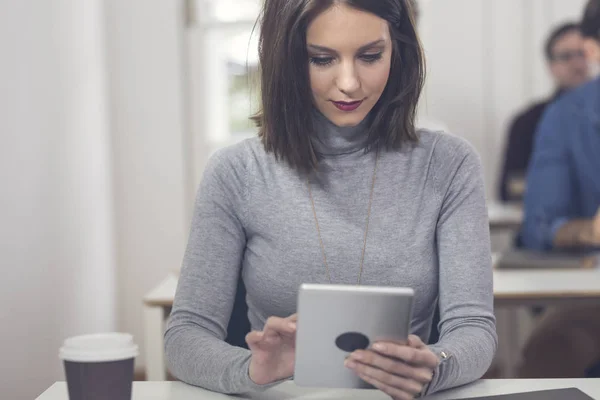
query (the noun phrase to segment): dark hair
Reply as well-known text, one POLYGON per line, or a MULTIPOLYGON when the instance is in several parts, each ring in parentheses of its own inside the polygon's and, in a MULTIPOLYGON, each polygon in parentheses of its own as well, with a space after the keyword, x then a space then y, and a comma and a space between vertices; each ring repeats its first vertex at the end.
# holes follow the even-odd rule
POLYGON ((317 167, 318 157, 313 148, 311 138, 315 134, 312 120, 314 105, 309 76, 309 64, 306 37, 307 28, 312 20, 335 3, 343 2, 351 7, 377 15, 389 23, 393 49, 390 77, 381 98, 369 114, 366 152, 374 148, 398 149, 406 142, 413 142, 417 140, 414 122, 417 104, 422 90, 425 76, 425 64, 409 0, 265 0, 259 21, 261 28, 259 46, 261 85, 261 109, 253 118, 259 128, 259 135, 266 150, 274 153, 277 158, 285 160, 293 167, 306 172, 317 167))
POLYGON ((421 13, 421 11, 419 5, 418 0, 409 0, 410 5, 413 15, 415 22, 418 25, 421 13))
POLYGON ((593 38, 600 41, 600 0, 589 0, 585 9, 580 28, 583 36, 587 38, 593 38))
POLYGON ((566 23, 559 26, 553 30, 546 42, 545 49, 545 54, 548 61, 552 61, 554 58, 554 53, 553 55, 554 48, 557 42, 561 39, 567 34, 575 31, 579 32, 580 28, 578 24, 574 23, 566 23))

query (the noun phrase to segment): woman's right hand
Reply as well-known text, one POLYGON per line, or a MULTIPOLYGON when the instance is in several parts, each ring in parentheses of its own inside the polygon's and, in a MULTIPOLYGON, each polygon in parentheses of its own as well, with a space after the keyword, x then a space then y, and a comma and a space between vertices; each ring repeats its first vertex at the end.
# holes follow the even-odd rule
POLYGON ((297 313, 287 318, 272 317, 268 319, 264 327, 263 331, 254 331, 249 333, 246 337, 246 341, 252 353, 249 370, 249 374, 252 381, 259 385, 264 385, 276 382, 290 377, 294 374, 296 330, 297 313))
POLYGON ((592 223, 592 233, 593 241, 596 246, 600 246, 600 207, 592 223))

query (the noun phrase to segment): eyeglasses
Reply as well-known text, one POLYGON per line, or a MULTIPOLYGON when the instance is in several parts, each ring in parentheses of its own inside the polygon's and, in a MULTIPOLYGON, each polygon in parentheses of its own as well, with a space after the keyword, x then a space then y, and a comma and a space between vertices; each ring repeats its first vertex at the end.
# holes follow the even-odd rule
POLYGON ((575 50, 573 51, 568 51, 558 52, 552 56, 551 60, 557 62, 569 62, 576 59, 581 59, 585 58, 585 54, 584 54, 583 50, 575 50))

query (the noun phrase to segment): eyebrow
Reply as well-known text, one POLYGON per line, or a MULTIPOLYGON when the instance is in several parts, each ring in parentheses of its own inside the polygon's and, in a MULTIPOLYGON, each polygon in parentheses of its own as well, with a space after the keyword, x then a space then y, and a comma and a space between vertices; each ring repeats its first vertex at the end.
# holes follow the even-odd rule
MULTIPOLYGON (((385 39, 381 39, 374 41, 362 46, 359 48, 358 52, 361 52, 376 46, 381 45, 385 43, 385 39)), ((308 45, 311 49, 326 52, 333 53, 337 53, 335 50, 324 46, 321 46, 312 44, 308 44, 308 45)))

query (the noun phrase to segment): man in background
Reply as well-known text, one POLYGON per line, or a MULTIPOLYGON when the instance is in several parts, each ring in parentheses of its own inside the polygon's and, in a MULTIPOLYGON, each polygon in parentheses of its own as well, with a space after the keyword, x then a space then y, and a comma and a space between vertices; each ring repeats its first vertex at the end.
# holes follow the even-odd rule
MULTIPOLYGON (((527 189, 524 202, 525 217, 521 234, 522 245, 536 251, 565 251, 585 254, 600 250, 600 77, 564 95, 548 108, 541 120, 527 177, 527 189)), ((600 377, 600 305, 591 305, 553 310, 543 316, 524 349, 520 378, 600 377)), ((581 25, 586 59, 594 71, 600 64, 600 0, 589 0, 581 25)))
POLYGON ((545 55, 549 69, 556 86, 555 92, 551 98, 532 106, 517 116, 511 124, 500 183, 500 197, 503 202, 521 201, 524 190, 524 179, 533 149, 534 137, 539 122, 547 106, 556 99, 565 91, 577 87, 586 81, 588 77, 586 60, 583 49, 583 39, 578 25, 570 23, 559 27, 552 32, 545 45, 545 55))

